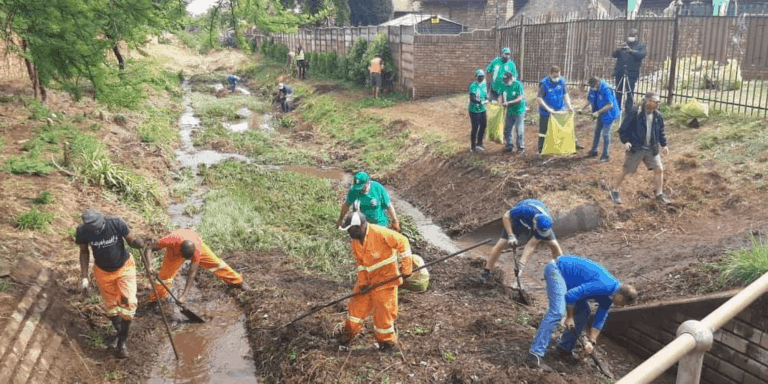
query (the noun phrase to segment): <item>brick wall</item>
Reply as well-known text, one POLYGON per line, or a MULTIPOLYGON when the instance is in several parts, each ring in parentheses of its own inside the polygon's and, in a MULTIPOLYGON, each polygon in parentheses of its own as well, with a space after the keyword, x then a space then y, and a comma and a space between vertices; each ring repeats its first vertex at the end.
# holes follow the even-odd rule
POLYGON ((27 70, 23 60, 20 57, 13 53, 6 51, 6 46, 4 42, 0 40, 0 81, 2 82, 21 79, 28 78, 27 70))
MULTIPOLYGON (((444 17, 473 29, 489 29, 497 26, 502 27, 506 25, 507 4, 510 3, 506 0, 487 0, 487 2, 473 2, 465 3, 463 7, 455 6, 450 6, 446 4, 437 2, 420 2, 419 7, 419 13, 440 15, 444 17)), ((461 4, 461 2, 456 3, 461 4)))
MULTIPOLYGON (((768 294, 766 294, 715 333, 712 348, 705 356, 701 383, 712 384, 768 384, 768 294)), ((602 334, 644 358, 649 357, 674 339, 678 327, 685 321, 692 319, 700 320, 730 298, 736 292, 732 292, 652 306, 643 306, 614 310, 610 314, 602 334)))
POLYGON ((469 85, 474 81, 476 69, 480 68, 484 69, 497 54, 495 46, 495 35, 492 31, 482 30, 477 30, 471 33, 463 33, 459 35, 444 36, 436 35, 414 35, 414 95, 419 98, 458 93, 469 89, 469 85))

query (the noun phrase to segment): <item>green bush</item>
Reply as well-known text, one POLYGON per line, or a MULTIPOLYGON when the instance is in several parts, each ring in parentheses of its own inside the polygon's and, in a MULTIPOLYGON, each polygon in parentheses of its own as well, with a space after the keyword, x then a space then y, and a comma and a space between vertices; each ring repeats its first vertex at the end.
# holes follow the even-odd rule
POLYGON ((53 219, 54 215, 50 213, 40 212, 36 206, 33 209, 18 216, 14 221, 14 225, 19 229, 36 230, 40 230, 47 229, 50 223, 53 219))
POLYGON ((768 243, 764 240, 751 235, 751 246, 752 247, 728 252, 727 257, 720 266, 721 274, 721 281, 726 282, 739 282, 748 284, 757 279, 764 274, 768 272, 768 243))
POLYGON ((368 77, 368 63, 363 61, 368 47, 368 43, 366 39, 362 38, 358 38, 353 44, 347 56, 348 64, 348 68, 347 79, 361 85, 365 84, 368 77))
POLYGON ((287 62, 288 57, 289 49, 286 45, 275 43, 272 39, 266 40, 261 44, 261 53, 270 59, 279 63, 283 63, 287 62))

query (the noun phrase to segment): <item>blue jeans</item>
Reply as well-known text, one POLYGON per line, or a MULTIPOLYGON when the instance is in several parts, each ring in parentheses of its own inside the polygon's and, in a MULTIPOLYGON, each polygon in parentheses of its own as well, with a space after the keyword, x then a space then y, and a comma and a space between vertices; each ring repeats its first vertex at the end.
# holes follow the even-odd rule
POLYGON ((602 158, 609 158, 610 135, 611 131, 612 123, 607 125, 602 122, 600 118, 598 118, 595 129, 592 147, 591 150, 592 153, 597 153, 600 139, 602 135, 603 141, 603 147, 602 158))
POLYGON ((544 357, 553 332, 558 325, 565 314, 566 310, 565 296, 567 291, 566 285, 561 273, 554 261, 550 261, 545 267, 544 274, 547 284, 547 293, 549 300, 549 306, 547 314, 543 318, 536 334, 529 352, 539 356, 544 357))
POLYGON ((513 149, 512 138, 512 132, 514 127, 514 132, 516 137, 515 141, 518 149, 520 150, 524 150, 524 114, 518 115, 513 115, 507 114, 505 121, 504 133, 504 137, 507 149, 513 149))
POLYGON ((561 338, 557 344, 557 348, 570 352, 574 347, 580 335, 587 323, 591 314, 591 310, 586 299, 576 303, 574 313, 575 328, 573 331, 566 329, 561 338))

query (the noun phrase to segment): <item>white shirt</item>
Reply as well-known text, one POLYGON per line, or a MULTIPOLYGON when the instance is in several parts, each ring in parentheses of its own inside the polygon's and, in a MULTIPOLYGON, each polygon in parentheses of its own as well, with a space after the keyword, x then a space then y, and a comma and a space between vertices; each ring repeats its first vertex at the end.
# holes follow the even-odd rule
POLYGON ((649 146, 651 137, 653 118, 653 113, 646 113, 646 123, 647 129, 645 143, 646 146, 649 146))

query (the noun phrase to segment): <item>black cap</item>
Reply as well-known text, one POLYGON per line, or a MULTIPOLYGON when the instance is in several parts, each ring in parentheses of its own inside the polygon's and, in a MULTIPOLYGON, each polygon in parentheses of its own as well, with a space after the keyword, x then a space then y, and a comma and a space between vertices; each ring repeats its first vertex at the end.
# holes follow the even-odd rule
POLYGON ((100 233, 103 229, 105 224, 105 220, 103 214, 97 210, 85 210, 82 215, 83 225, 84 223, 84 229, 96 233, 100 233))

